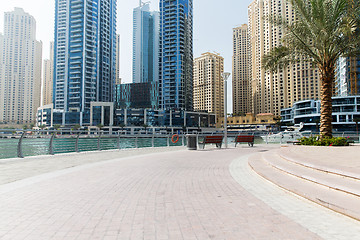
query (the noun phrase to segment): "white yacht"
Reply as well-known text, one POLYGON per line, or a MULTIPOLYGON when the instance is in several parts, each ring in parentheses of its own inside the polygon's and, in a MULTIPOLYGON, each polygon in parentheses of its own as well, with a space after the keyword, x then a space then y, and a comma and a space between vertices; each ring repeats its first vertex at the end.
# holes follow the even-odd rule
POLYGON ((285 131, 275 134, 270 134, 263 136, 261 136, 264 141, 267 142, 278 142, 285 143, 291 141, 295 141, 303 137, 303 133, 311 133, 311 131, 306 131, 300 132, 304 125, 302 122, 300 124, 296 124, 293 126, 289 126, 285 131))

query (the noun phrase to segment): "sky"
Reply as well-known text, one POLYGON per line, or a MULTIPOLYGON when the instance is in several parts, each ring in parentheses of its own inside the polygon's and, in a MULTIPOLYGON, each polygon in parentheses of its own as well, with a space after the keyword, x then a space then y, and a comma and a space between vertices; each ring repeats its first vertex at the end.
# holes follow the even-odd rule
MULTIPOLYGON (((247 22, 247 7, 254 0, 193 0, 194 8, 193 12, 194 16, 193 25, 194 23, 194 58, 201 56, 202 53, 209 52, 216 52, 225 58, 225 71, 231 72, 232 64, 232 28, 239 26, 247 22)), ((41 40, 43 44, 43 59, 48 58, 49 56, 50 41, 54 40, 54 12, 55 0, 1 0, 0 9, 0 32, 3 33, 3 26, 4 12, 12 11, 16 7, 20 7, 35 18, 37 25, 37 40, 41 40)), ((132 10, 139 5, 139 0, 117 0, 117 33, 121 35, 121 43, 120 74, 124 84, 132 81, 132 10)), ((151 0, 151 6, 152 10, 158 10, 159 0, 151 0)), ((230 104, 231 94, 230 81, 228 95, 230 104)))

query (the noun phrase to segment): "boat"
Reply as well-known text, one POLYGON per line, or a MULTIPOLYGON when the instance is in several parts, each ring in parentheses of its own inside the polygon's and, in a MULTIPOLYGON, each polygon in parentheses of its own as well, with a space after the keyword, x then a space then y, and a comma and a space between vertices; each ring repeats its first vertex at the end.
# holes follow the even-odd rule
POLYGON ((299 124, 295 124, 294 126, 290 126, 285 129, 285 131, 280 132, 276 134, 269 134, 260 137, 266 142, 278 142, 283 143, 290 142, 298 140, 303 137, 303 135, 304 133, 311 134, 311 131, 301 131, 304 125, 303 121, 299 124))

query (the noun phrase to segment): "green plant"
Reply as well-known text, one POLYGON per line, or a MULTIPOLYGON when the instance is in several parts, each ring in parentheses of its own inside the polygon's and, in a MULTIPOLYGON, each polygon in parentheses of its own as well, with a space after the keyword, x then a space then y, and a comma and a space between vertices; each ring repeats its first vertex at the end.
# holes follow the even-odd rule
POLYGON ((102 127, 103 129, 104 125, 102 124, 98 124, 95 126, 99 129, 97 130, 101 130, 102 127))
POLYGON ((349 146, 349 142, 348 138, 342 137, 326 137, 320 138, 320 136, 315 136, 311 137, 304 137, 300 139, 299 138, 301 145, 320 146, 349 146))
POLYGON ((78 124, 77 124, 75 125, 74 125, 72 129, 74 130, 78 130, 82 127, 78 124))

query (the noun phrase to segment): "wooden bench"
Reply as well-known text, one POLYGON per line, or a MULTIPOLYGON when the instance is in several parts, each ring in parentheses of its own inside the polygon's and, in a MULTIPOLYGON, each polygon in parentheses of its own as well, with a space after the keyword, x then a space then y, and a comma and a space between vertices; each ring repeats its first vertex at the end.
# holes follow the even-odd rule
POLYGON ((218 148, 221 148, 223 139, 223 136, 221 135, 213 135, 209 136, 204 136, 202 139, 202 141, 199 140, 199 148, 201 145, 203 150, 204 148, 206 143, 207 144, 216 144, 217 149, 218 148))
POLYGON ((301 141, 297 140, 293 140, 295 141, 287 141, 287 144, 300 145, 301 145, 301 141))
POLYGON ((235 139, 235 148, 238 143, 240 143, 247 142, 249 146, 253 147, 254 143, 254 135, 238 135, 235 139))

